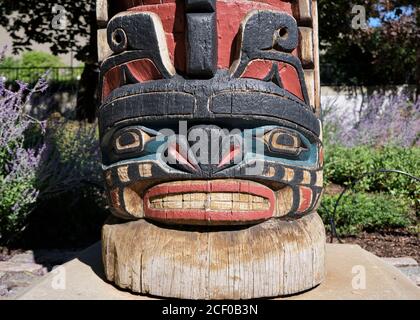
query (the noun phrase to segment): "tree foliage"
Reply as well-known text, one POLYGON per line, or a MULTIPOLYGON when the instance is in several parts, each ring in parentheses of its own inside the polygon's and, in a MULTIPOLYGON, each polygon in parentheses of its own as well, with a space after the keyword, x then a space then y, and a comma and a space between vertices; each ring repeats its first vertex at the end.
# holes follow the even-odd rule
POLYGON ((62 0, 58 2, 50 0, 2 0, 0 7, 0 24, 6 29, 13 40, 13 49, 14 53, 29 49, 32 44, 48 44, 52 54, 62 54, 73 52, 76 59, 86 63, 80 80, 76 110, 78 119, 87 119, 92 122, 95 118, 96 90, 98 80, 97 63, 97 30, 95 8, 96 0, 62 0), (60 23, 64 20, 57 20, 63 12, 57 9, 57 4, 65 9, 64 16, 66 20, 65 28, 54 28, 54 21, 60 23))
POLYGON ((76 53, 74 57, 83 62, 88 62, 96 61, 95 49, 90 48, 90 44, 91 26, 95 24, 95 0, 62 0, 58 1, 34 0, 2 0, 0 7, 0 24, 6 29, 13 40, 13 52, 17 53, 24 50, 28 50, 32 44, 48 44, 50 49, 53 54, 65 54, 72 51, 76 53), (64 28, 54 28, 53 23, 61 12, 53 9, 58 5, 62 6, 65 10, 64 16, 67 22, 64 28))
POLYGON ((415 0, 350 0, 319 0, 319 16, 321 63, 321 76, 323 81, 327 83, 357 85, 378 85, 414 83, 419 83, 419 52, 420 47, 419 18, 420 14, 415 0), (356 5, 363 5, 366 11, 366 18, 375 19, 376 24, 368 23, 368 29, 354 29, 351 24, 356 14, 352 13, 352 8, 356 5))

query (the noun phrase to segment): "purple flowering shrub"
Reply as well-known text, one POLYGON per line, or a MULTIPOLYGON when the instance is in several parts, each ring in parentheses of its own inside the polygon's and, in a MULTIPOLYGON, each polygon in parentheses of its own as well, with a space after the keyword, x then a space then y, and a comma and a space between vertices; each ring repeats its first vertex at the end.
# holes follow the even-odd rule
POLYGON ((97 125, 69 120, 57 113, 43 116, 47 120, 39 121, 29 114, 28 107, 36 98, 44 93, 47 87, 46 75, 32 87, 19 81, 12 85, 6 86, 4 78, 0 74, 0 243, 14 243, 22 241, 30 245, 46 246, 50 244, 75 245, 79 242, 83 245, 93 237, 99 236, 101 226, 106 215, 106 203, 103 191, 97 125))
POLYGON ((33 207, 39 193, 36 183, 36 172, 40 165, 42 156, 46 147, 42 143, 35 146, 27 146, 25 136, 28 131, 35 126, 39 126, 42 133, 44 130, 43 122, 38 121, 24 113, 24 109, 34 93, 39 92, 44 92, 47 87, 45 77, 41 78, 32 88, 22 82, 17 82, 18 90, 11 90, 7 88, 2 77, 0 77, 0 241, 3 241, 6 236, 20 231, 27 216, 33 207))
POLYGON ((376 94, 370 97, 365 105, 359 110, 357 120, 352 114, 335 112, 338 106, 333 103, 324 107, 323 118, 326 142, 328 144, 335 145, 335 144, 347 147, 352 147, 364 145, 375 147, 393 145, 391 146, 402 147, 420 146, 420 97, 415 103, 410 97, 403 93, 392 95, 382 95, 376 94))

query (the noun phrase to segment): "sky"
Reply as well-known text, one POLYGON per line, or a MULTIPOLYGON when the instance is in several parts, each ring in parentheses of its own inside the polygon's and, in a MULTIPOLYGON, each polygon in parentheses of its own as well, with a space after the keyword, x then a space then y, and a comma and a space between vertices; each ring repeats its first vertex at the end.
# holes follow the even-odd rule
MULTIPOLYGON (((381 19, 379 18, 369 18, 368 21, 368 25, 371 27, 380 27, 381 25, 381 19)), ((395 10, 387 12, 386 12, 384 16, 385 20, 393 20, 398 19, 399 16, 397 15, 396 14, 395 10)), ((410 15, 414 13, 414 8, 411 6, 403 6, 403 7, 398 8, 402 10, 402 14, 405 15, 410 15)))

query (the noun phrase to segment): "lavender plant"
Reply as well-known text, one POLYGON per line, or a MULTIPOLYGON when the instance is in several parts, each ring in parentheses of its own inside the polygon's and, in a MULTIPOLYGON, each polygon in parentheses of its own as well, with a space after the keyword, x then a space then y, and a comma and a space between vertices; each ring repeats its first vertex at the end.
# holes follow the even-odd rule
POLYGON ((393 95, 382 95, 376 94, 370 97, 367 103, 359 112, 358 121, 353 121, 354 117, 347 117, 345 115, 334 112, 334 103, 326 106, 324 114, 324 126, 327 136, 327 143, 341 145, 347 147, 353 147, 363 145, 375 147, 388 145, 403 147, 420 146, 420 98, 415 102, 403 93, 393 95))
POLYGON ((102 189, 102 178, 99 161, 100 157, 99 140, 97 129, 97 125, 84 122, 72 121, 67 120, 55 113, 50 116, 47 122, 47 132, 45 136, 46 146, 45 154, 42 165, 39 170, 38 178, 42 187, 40 197, 56 196, 56 195, 74 190, 80 190, 84 186, 92 186, 98 189, 102 189))
MULTIPOLYGON (((40 164, 42 155, 45 148, 43 144, 27 147, 26 142, 25 135, 32 126, 40 126, 42 132, 44 132, 44 123, 37 120, 24 113, 24 109, 34 93, 39 92, 43 92, 47 89, 46 74, 31 88, 25 83, 21 82, 17 82, 18 90, 12 90, 6 87, 3 77, 0 77, 0 241, 4 241, 6 236, 20 231, 24 221, 36 201, 39 191, 36 186, 36 171, 40 164)), ((5 54, 0 54, 0 58, 5 54)))

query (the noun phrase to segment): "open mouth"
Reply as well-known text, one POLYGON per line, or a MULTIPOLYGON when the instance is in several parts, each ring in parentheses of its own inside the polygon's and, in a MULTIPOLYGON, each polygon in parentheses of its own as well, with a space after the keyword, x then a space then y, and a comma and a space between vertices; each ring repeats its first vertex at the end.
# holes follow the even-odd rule
POLYGON ((204 224, 210 224, 220 222, 228 221, 239 224, 243 224, 252 223, 265 220, 272 217, 275 209, 275 197, 274 193, 270 188, 255 182, 243 180, 210 180, 204 181, 199 180, 195 181, 179 181, 160 184, 149 189, 144 196, 144 211, 145 217, 157 220, 169 222, 204 224))

